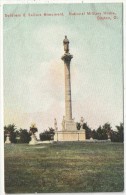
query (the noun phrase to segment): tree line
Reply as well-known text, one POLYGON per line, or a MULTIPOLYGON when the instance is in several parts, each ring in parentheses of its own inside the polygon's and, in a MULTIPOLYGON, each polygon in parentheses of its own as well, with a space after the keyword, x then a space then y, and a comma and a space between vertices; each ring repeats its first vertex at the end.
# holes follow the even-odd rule
MULTIPOLYGON (((96 130, 94 128, 93 130, 86 124, 88 123, 84 123, 83 125, 83 129, 85 129, 86 133, 86 139, 91 139, 89 138, 100 140, 105 140, 109 139, 113 142, 123 142, 124 140, 124 127, 123 123, 119 123, 121 124, 114 127, 116 127, 116 131, 115 129, 114 131, 109 123, 105 123, 103 126, 99 126, 96 130)), ((77 123, 77 129, 80 130, 80 123, 77 123)))
MULTIPOLYGON (((116 130, 113 130, 110 124, 109 123, 105 123, 103 126, 99 126, 96 130, 94 128, 93 130, 89 127, 87 123, 84 123, 83 125, 83 129, 85 129, 86 135, 86 139, 90 139, 105 140, 109 139, 113 142, 123 142, 124 140, 124 128, 123 123, 120 123, 120 125, 116 126, 116 130)), ((29 143, 29 142, 31 139, 31 135, 37 132, 38 131, 37 127, 34 126, 36 125, 32 125, 29 130, 20 128, 19 130, 17 129, 15 124, 10 124, 6 126, 4 126, 4 143, 8 134, 11 142, 12 143, 29 143)), ((49 140, 53 140, 55 132, 56 131, 52 128, 47 129, 49 130, 43 130, 45 131, 39 134, 39 137, 41 141, 49 140)), ((76 123, 77 127, 78 132, 79 131, 81 127, 81 124, 78 122, 76 123)))

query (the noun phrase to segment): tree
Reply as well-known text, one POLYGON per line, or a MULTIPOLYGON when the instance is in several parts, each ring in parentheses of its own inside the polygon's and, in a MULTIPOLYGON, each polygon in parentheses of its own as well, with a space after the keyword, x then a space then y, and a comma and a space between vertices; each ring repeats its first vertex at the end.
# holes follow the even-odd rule
POLYGON ((49 140, 49 141, 54 139, 55 130, 53 128, 49 128, 49 130, 45 130, 44 132, 39 134, 40 140, 42 141, 49 140))
POLYGON ((19 131, 19 135, 18 135, 20 139, 19 140, 20 143, 29 143, 30 139, 31 141, 30 133, 25 129, 20 129, 19 131))
POLYGON ((110 137, 111 139, 112 129, 112 128, 110 124, 109 123, 105 123, 102 127, 102 128, 106 133, 109 139, 110 137))
POLYGON ((110 124, 109 123, 105 123, 103 126, 99 126, 97 129, 92 131, 92 135, 93 139, 104 140, 108 140, 106 139, 111 138, 112 133, 112 129, 110 124))
POLYGON ((124 127, 123 122, 122 124, 121 122, 119 126, 116 126, 118 133, 118 140, 119 142, 123 142, 124 140, 124 127))
POLYGON ((116 129, 116 131, 112 131, 111 134, 111 141, 114 142, 123 142, 124 140, 124 127, 123 123, 119 123, 121 124, 118 126, 116 126, 117 131, 116 129))
MULTIPOLYGON (((91 135, 91 129, 87 124, 87 122, 83 124, 83 129, 85 129, 86 133, 86 139, 90 139, 91 135)), ((76 123, 77 130, 80 130, 81 126, 79 122, 76 123)))
POLYGON ((124 140, 124 127, 123 123, 119 123, 121 124, 118 126, 116 126, 117 130, 118 130, 118 134, 119 142, 123 142, 124 140))
POLYGON ((84 123, 83 125, 83 129, 85 129, 86 133, 86 139, 90 139, 91 137, 91 128, 86 124, 88 123, 84 123))
POLYGON ((97 133, 94 128, 92 132, 91 131, 91 136, 93 139, 97 139, 98 138, 97 133))
POLYGON ((97 135, 97 139, 100 140, 104 140, 108 139, 108 136, 106 130, 100 126, 99 126, 97 130, 96 129, 97 135))
POLYGON ((114 131, 111 133, 111 141, 114 142, 119 142, 118 132, 114 131))
POLYGON ((9 134, 10 140, 12 143, 16 143, 16 128, 15 124, 9 124, 8 126, 4 126, 4 137, 5 141, 8 133, 8 136, 9 134))

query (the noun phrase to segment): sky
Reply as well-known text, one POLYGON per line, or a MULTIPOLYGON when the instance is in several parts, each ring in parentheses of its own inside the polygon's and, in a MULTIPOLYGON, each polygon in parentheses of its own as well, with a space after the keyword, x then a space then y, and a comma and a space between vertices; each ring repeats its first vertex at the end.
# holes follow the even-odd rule
POLYGON ((116 3, 111 4, 107 3, 87 4, 82 4, 51 4, 11 5, 4 5, 4 21, 3 25, 4 45, 3 51, 4 57, 4 124, 6 125, 14 123, 18 128, 24 128, 29 129, 32 123, 35 123, 40 133, 49 127, 54 127, 54 118, 57 118, 58 128, 60 131, 62 119, 65 114, 64 73, 64 64, 60 57, 64 54, 63 43, 64 36, 67 35, 70 42, 70 52, 73 56, 71 63, 71 78, 72 100, 72 115, 78 123, 83 115, 85 122, 94 130, 108 121, 113 128, 121 122, 123 122, 123 78, 122 73, 123 69, 122 58, 122 4, 116 3), (44 13, 64 13, 59 16, 27 16, 44 13), (112 19, 98 20, 96 14, 100 14, 112 19), (20 14, 22 17, 5 17, 5 14, 20 14), (69 12, 84 13, 86 15, 69 15, 69 12), (114 12, 114 15, 104 15, 103 12, 114 12), (93 13, 89 16, 87 12, 93 13), (116 20, 112 17, 116 15, 116 20))

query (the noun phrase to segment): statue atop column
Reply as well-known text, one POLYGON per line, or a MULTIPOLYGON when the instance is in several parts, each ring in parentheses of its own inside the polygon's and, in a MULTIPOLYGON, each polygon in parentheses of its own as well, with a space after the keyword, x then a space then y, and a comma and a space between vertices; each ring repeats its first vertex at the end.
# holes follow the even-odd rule
POLYGON ((65 36, 65 39, 63 41, 64 49, 65 53, 69 53, 69 39, 68 41, 67 36, 65 36))

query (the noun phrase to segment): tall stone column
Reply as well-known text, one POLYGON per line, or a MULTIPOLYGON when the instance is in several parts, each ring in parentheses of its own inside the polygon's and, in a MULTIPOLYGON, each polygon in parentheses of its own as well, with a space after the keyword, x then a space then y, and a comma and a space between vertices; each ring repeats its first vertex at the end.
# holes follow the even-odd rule
POLYGON ((70 64, 71 60, 73 57, 69 52, 69 39, 68 41, 67 36, 65 36, 65 39, 63 41, 64 49, 65 53, 64 54, 61 58, 64 62, 64 66, 65 80, 65 113, 64 124, 65 130, 70 131, 76 130, 76 125, 73 119, 72 118, 72 109, 71 92, 71 83, 70 68, 70 64))
POLYGON ((85 130, 78 131, 76 125, 76 123, 72 117, 72 109, 71 92, 71 79, 70 68, 70 64, 71 60, 73 57, 69 52, 69 39, 68 41, 67 36, 65 36, 65 39, 63 41, 64 49, 65 53, 64 54, 61 58, 64 62, 64 66, 65 82, 65 116, 63 116, 62 125, 62 130, 60 131, 55 130, 54 141, 84 141, 86 139, 85 134, 85 130))
POLYGON ((70 62, 73 57, 72 55, 66 53, 66 54, 63 55, 61 59, 64 61, 64 65, 65 79, 65 119, 69 121, 72 120, 72 110, 71 95, 71 84, 70 69, 70 62))

